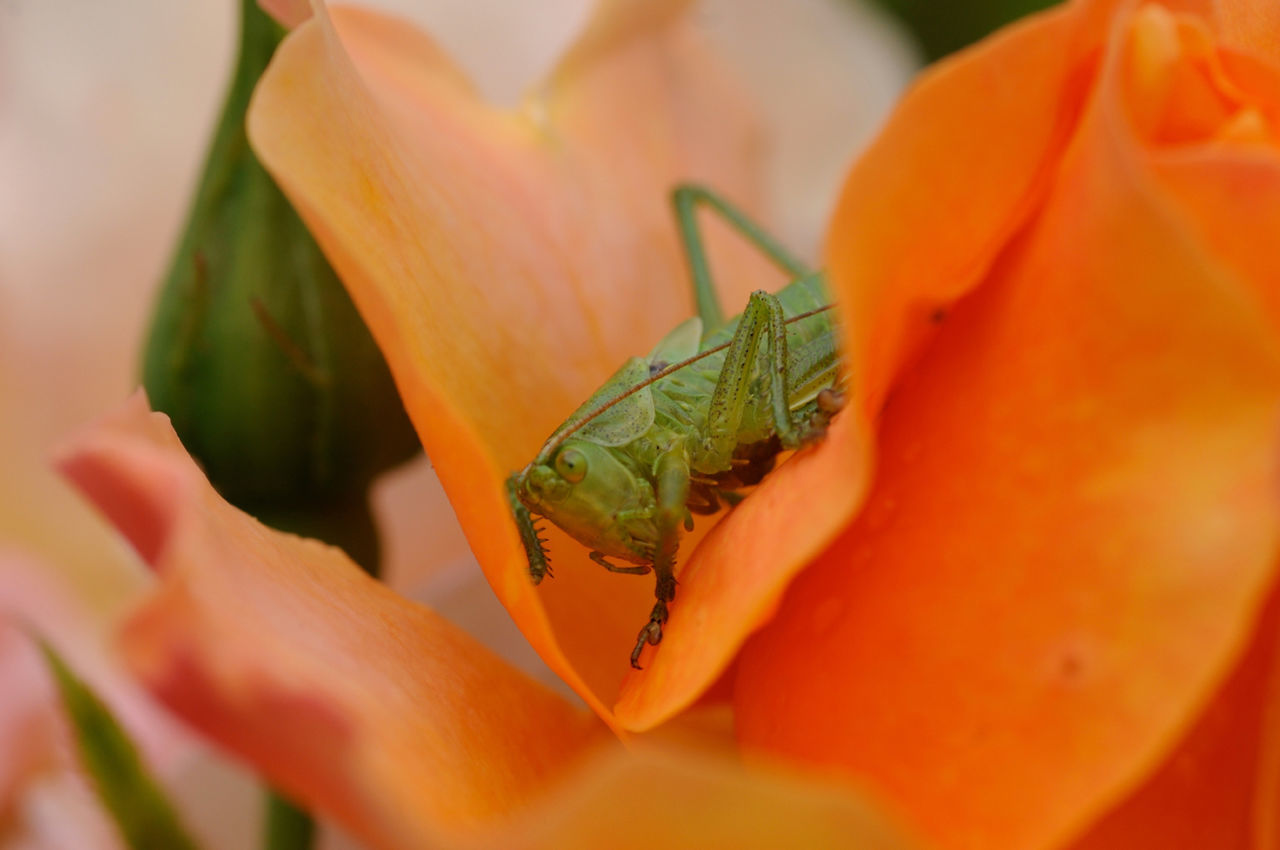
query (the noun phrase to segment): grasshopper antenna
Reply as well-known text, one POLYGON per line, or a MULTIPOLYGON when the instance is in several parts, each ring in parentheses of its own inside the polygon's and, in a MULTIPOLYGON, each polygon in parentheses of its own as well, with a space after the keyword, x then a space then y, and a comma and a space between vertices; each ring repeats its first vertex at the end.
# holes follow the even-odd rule
MULTIPOLYGON (((670 365, 633 386, 594 410, 556 435, 554 440, 539 453, 539 458, 546 457, 577 431, 628 397, 675 372, 728 347, 732 344, 730 340, 694 355, 686 359, 670 365)), ((784 324, 790 324, 830 310, 834 306, 829 304, 785 319, 784 324)))

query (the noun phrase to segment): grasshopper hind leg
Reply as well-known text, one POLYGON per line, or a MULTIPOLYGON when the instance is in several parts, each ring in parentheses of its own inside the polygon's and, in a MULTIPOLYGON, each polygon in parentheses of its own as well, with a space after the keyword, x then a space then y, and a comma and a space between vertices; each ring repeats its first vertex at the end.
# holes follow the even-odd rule
POLYGON ((706 251, 696 216, 698 206, 704 206, 713 211, 792 279, 808 276, 814 273, 805 263, 790 254, 778 241, 731 203, 707 187, 687 182, 676 187, 671 196, 681 239, 691 275, 697 312, 703 321, 706 333, 724 325, 724 317, 713 285, 706 251))

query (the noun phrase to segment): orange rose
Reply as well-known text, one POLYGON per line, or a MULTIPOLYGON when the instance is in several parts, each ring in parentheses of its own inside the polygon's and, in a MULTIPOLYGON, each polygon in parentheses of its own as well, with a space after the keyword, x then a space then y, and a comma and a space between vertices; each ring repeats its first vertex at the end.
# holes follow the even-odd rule
MULTIPOLYGON (((383 324, 408 320, 416 327, 393 359, 415 389, 409 399, 437 449, 436 468, 454 491, 482 496, 495 451, 515 457, 515 442, 550 428, 556 408, 597 378, 592 372, 674 321, 689 298, 664 193, 650 190, 695 175, 749 198, 759 174, 755 124, 679 12, 682 4, 606 3, 539 95, 514 113, 487 106, 431 41, 374 12, 344 10, 303 25, 281 49, 252 118, 259 144, 303 170, 342 187, 317 206, 305 195, 298 201, 350 279, 395 283, 391 298, 363 304, 383 324), (448 389, 412 383, 425 372, 448 389), (576 358, 571 368, 552 362, 552 354, 576 358)), ((641 845, 767 847, 792 839, 810 846, 838 846, 853 836, 869 847, 906 848, 876 813, 837 786, 768 769, 744 771, 725 747, 724 727, 705 733, 691 722, 640 754, 623 751, 591 713, 503 663, 462 630, 362 575, 338 550, 265 529, 217 497, 164 422, 136 399, 68 446, 61 468, 108 516, 160 576, 159 586, 123 628, 121 651, 134 673, 162 702, 222 747, 248 760, 277 787, 373 846, 599 847, 625 836, 641 845), (699 738, 699 752, 669 746, 685 735, 699 738)), ((578 597, 558 613, 559 623, 577 623, 571 646, 579 659, 594 651, 604 675, 619 679, 627 649, 592 648, 592 618, 610 615, 582 604, 584 584, 565 583, 578 597)), ((499 512, 485 515, 475 546, 500 546, 509 519, 501 502, 499 512)), ((530 613, 539 604, 522 570, 505 581, 530 613)), ((749 289, 752 257, 736 245, 740 289, 749 289)), ((581 688, 581 675, 561 664, 581 688)))
MULTIPOLYGON (((503 498, 501 482, 625 355, 645 350, 687 310, 688 297, 663 196, 678 179, 701 179, 751 201, 749 128, 730 89, 702 63, 675 3, 633 3, 609 2, 554 76, 515 113, 485 109, 431 44, 364 13, 321 14, 285 43, 259 91, 250 122, 254 144, 322 242, 386 353, 410 411, 491 586, 544 660, 624 739, 658 726, 690 735, 693 702, 731 698, 741 748, 868 784, 942 847, 1208 847, 1275 844, 1280 773, 1280 663, 1276 657, 1277 441, 1280 416, 1279 276, 1268 239, 1280 223, 1280 15, 1267 0, 1156 4, 1082 1, 1028 21, 928 72, 851 175, 830 232, 830 272, 843 312, 852 401, 822 445, 790 460, 708 534, 685 563, 667 637, 642 674, 629 674, 625 656, 651 587, 602 573, 575 544, 556 538, 557 580, 535 590, 503 498)), ((400 847, 490 822, 529 802, 531 789, 578 775, 576 810, 622 818, 635 799, 591 796, 573 761, 600 737, 595 722, 493 659, 440 619, 361 577, 330 549, 263 531, 216 499, 161 425, 135 410, 82 441, 66 462, 69 473, 109 511, 165 580, 126 632, 126 652, 142 679, 183 716, 379 847, 400 847)), ((724 808, 737 791, 717 772, 710 810, 760 841, 781 823, 819 830, 824 814, 771 791, 779 819, 724 808)), ((667 770, 627 762, 597 772, 661 812, 673 789, 698 788, 687 765, 667 770)), ((738 303, 759 278, 749 257, 725 251, 715 267, 738 303)), ((846 804, 837 837, 867 847, 881 827, 846 804)))
MULTIPOLYGON (((622 660, 652 601, 649 583, 620 581, 589 561, 582 547, 559 536, 551 548, 562 580, 535 589, 505 501, 504 478, 531 458, 544 438, 628 355, 647 348, 686 315, 692 300, 667 198, 668 187, 683 179, 698 179, 750 202, 759 195, 759 132, 739 93, 707 56, 682 15, 687 2, 605 3, 546 83, 512 112, 481 103, 465 79, 425 37, 405 35, 374 16, 341 9, 301 27, 281 48, 258 90, 248 123, 252 141, 339 271, 385 354, 435 468, 490 584, 547 664, 616 729, 611 708, 629 668, 622 660)), ((709 682, 750 627, 733 619, 729 639, 703 640, 675 623, 667 637, 676 657, 699 658, 700 679, 680 691, 687 705, 709 682)), ((735 240, 721 240, 716 270, 739 305, 753 288, 776 283, 766 263, 735 240)), ((790 572, 817 552, 812 544, 785 558, 790 572)), ((839 504, 814 519, 834 534, 839 504)), ((783 584, 773 573, 751 604, 783 584)), ((648 682, 664 681, 660 653, 648 682)), ((695 599, 698 583, 685 582, 684 594, 695 599)))

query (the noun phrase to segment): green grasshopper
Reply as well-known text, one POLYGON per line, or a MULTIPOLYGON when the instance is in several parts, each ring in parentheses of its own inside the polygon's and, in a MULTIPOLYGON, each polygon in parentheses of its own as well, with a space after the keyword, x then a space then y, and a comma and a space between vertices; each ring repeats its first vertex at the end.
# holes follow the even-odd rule
POLYGON ((681 528, 693 529, 693 514, 715 514, 722 500, 731 506, 741 500, 740 489, 756 484, 773 469, 777 455, 818 438, 843 401, 837 386, 840 365, 823 274, 808 269, 732 205, 703 187, 681 184, 672 195, 681 238, 691 272, 698 315, 675 327, 647 357, 632 357, 550 436, 531 463, 507 479, 508 498, 526 551, 534 584, 552 571, 532 515, 545 517, 592 550, 591 559, 612 572, 635 575, 656 574, 656 603, 630 657, 637 670, 643 646, 659 644, 676 588, 674 569, 681 528), (725 322, 715 294, 696 217, 698 204, 707 204, 793 280, 777 294, 754 291, 742 315, 725 322))

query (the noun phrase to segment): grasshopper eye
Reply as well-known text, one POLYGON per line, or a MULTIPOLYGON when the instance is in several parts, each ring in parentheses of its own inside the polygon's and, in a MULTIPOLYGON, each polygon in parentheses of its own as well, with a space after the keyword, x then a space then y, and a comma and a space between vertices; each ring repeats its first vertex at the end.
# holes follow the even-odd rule
POLYGON ((562 478, 571 483, 578 483, 585 477, 587 470, 587 459, 579 450, 568 448, 559 453, 555 461, 556 470, 562 478))

